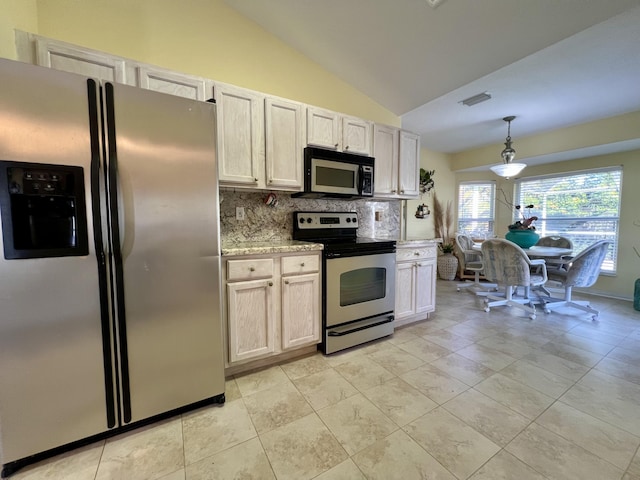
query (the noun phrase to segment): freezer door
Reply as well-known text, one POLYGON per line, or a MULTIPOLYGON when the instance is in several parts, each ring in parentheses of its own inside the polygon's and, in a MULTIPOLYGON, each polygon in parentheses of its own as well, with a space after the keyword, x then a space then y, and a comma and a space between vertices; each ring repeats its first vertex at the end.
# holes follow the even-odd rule
MULTIPOLYGON (((9 181, 6 170, 2 176, 5 181, 22 182, 20 188, 33 192, 36 186, 27 187, 31 163, 37 173, 54 176, 72 171, 78 173, 77 181, 84 182, 84 193, 86 233, 81 234, 88 253, 74 255, 75 248, 61 249, 57 241, 52 245, 13 238, 31 248, 54 251, 55 255, 45 258, 8 258, 0 234, 0 461, 6 463, 108 430, 105 383, 105 361, 101 329, 98 263, 95 250, 94 219, 91 195, 95 192, 91 186, 92 161, 86 79, 75 75, 0 59, 0 159, 4 161, 3 168, 17 167, 9 181), (69 256, 61 256, 64 249, 72 251, 69 256), (18 179, 17 170, 25 174, 18 179)), ((35 203, 28 208, 33 228, 50 229, 59 209, 52 209, 48 219, 40 215, 35 203)), ((61 198, 55 187, 42 198, 52 201, 61 198)), ((9 190, 18 193, 18 187, 14 185, 9 190)))
POLYGON ((107 114, 109 180, 118 320, 123 371, 122 393, 125 422, 136 421, 224 393, 224 377, 220 314, 219 218, 215 132, 215 105, 122 85, 106 84, 104 88, 107 114))

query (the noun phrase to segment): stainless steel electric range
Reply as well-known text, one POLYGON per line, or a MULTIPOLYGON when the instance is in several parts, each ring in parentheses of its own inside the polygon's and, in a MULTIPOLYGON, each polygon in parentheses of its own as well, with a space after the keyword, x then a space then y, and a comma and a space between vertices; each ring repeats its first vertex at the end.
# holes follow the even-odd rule
POLYGON ((357 237, 359 222, 357 212, 318 212, 296 211, 293 220, 293 238, 297 240, 310 241, 323 244, 323 271, 322 350, 325 355, 392 334, 394 329, 395 277, 395 241, 357 237))

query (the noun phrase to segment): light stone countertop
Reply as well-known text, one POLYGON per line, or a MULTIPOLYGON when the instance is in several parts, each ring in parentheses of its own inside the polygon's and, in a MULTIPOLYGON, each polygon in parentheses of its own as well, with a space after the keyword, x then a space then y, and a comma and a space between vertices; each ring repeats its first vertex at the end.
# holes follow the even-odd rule
POLYGON ((323 250, 323 245, 318 243, 307 242, 292 240, 276 240, 274 241, 243 242, 223 241, 221 245, 221 250, 222 256, 232 256, 251 255, 275 253, 286 253, 323 250))
POLYGON ((397 248, 410 247, 418 247, 435 245, 441 243, 441 239, 415 239, 411 240, 397 240, 397 248))

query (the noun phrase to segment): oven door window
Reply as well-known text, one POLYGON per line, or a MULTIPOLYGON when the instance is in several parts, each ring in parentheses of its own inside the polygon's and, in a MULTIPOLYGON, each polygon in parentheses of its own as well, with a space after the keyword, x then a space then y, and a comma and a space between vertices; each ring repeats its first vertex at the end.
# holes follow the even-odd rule
POLYGON ((386 290, 386 268, 382 267, 375 267, 371 268, 363 268, 354 270, 344 273, 340 276, 340 306, 342 307, 371 301, 384 298, 386 290))

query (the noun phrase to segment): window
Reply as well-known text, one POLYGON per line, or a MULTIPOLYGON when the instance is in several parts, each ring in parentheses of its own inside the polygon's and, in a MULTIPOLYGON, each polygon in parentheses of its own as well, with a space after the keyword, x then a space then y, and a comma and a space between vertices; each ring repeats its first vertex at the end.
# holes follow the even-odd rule
POLYGON ((613 168, 593 170, 527 179, 516 181, 516 203, 522 205, 534 204, 530 214, 539 217, 535 224, 536 230, 541 236, 560 235, 568 238, 573 242, 575 255, 597 240, 611 240, 613 243, 602 266, 602 272, 612 273, 616 272, 617 248, 622 172, 621 166, 613 168))
POLYGON ((495 182, 463 182, 459 184, 458 193, 458 232, 466 234, 476 238, 483 238, 487 235, 493 235, 494 231, 495 182))

